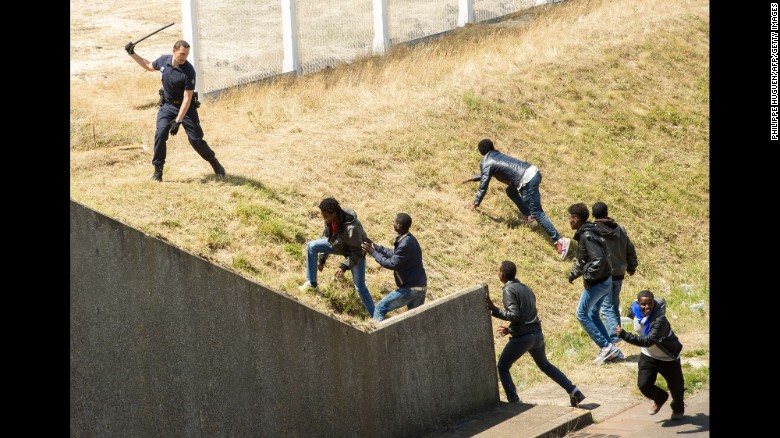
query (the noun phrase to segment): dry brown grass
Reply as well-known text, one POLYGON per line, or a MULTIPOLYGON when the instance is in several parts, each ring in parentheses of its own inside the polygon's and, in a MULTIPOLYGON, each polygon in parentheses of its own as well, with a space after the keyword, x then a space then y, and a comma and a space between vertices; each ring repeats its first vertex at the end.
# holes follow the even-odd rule
MULTIPOLYGON (((573 316, 581 288, 565 281, 572 261, 559 261, 542 230, 507 226, 516 215, 501 183, 494 181, 478 213, 462 209, 473 197, 477 185, 459 185, 458 180, 478 172, 477 141, 492 137, 498 149, 537 165, 543 173, 542 198, 546 212, 560 232, 571 237, 565 211, 574 202, 606 201, 612 216, 625 225, 637 247, 640 263, 637 275, 624 282, 623 305, 631 301, 637 291, 647 288, 668 299, 675 317, 673 324, 688 349, 709 349, 708 315, 689 311, 689 303, 709 300, 709 12, 707 0, 576 0, 517 14, 524 26, 472 25, 425 45, 397 48, 383 58, 372 57, 324 72, 242 88, 203 105, 200 112, 206 138, 227 170, 228 177, 218 181, 182 135, 171 138, 163 184, 149 181, 152 141, 159 76, 145 73, 128 58, 101 81, 71 81, 71 198, 218 264, 356 324, 361 322, 363 309, 349 284, 331 283, 324 274, 322 294, 300 294, 295 286, 305 281, 304 242, 320 236, 322 223, 315 205, 327 195, 356 210, 371 238, 385 244, 393 238, 391 222, 395 212, 406 211, 414 218, 413 231, 423 247, 431 300, 478 283, 488 283, 495 302, 499 302, 500 286, 494 271, 503 259, 517 262, 520 278, 536 291, 552 358, 575 382, 595 379, 588 363, 597 352, 573 316)), ((369 260, 366 283, 377 301, 381 290, 394 287, 391 273, 369 260)), ((542 378, 529 359, 516 368, 527 386, 542 378)), ((612 365, 616 380, 632 387, 636 370, 612 365)), ((167 51, 137 50, 148 59, 167 51)), ((497 353, 507 340, 496 340, 497 353)))

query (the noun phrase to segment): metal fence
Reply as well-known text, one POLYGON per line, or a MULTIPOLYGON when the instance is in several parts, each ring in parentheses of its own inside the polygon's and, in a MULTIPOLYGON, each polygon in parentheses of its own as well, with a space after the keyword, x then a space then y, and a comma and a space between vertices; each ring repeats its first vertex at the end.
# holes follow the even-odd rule
POLYGON ((361 56, 384 53, 390 46, 414 41, 452 30, 465 24, 490 20, 555 0, 181 0, 184 38, 192 44, 190 60, 198 72, 197 91, 204 96, 214 95, 223 90, 287 73, 308 73, 351 61, 361 56))

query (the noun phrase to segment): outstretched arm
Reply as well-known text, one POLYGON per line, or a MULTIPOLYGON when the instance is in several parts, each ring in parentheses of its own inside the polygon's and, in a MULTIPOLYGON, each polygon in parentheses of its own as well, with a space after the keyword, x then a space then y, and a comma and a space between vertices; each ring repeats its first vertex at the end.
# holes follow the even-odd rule
POLYGON ((128 43, 128 44, 125 48, 131 58, 138 64, 143 68, 148 71, 158 71, 153 67, 152 63, 142 57, 134 52, 134 46, 132 43, 128 43))

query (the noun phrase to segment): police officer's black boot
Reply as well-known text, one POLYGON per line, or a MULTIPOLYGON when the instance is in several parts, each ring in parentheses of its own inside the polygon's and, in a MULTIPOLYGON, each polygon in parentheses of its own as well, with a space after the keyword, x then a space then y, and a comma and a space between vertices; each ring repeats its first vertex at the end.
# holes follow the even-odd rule
POLYGON ((152 176, 151 175, 151 179, 157 181, 162 182, 163 166, 164 165, 156 165, 154 166, 155 170, 152 176))
POLYGON ((221 164, 219 162, 216 157, 215 157, 210 160, 209 161, 216 175, 224 177, 225 175, 225 170, 221 164))

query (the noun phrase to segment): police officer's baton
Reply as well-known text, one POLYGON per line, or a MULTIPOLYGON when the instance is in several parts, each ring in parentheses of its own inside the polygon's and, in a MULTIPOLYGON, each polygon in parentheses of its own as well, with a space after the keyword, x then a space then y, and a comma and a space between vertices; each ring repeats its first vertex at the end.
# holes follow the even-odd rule
POLYGON ((151 33, 132 43, 134 45, 135 45, 153 35, 175 24, 175 22, 173 22, 151 33))

